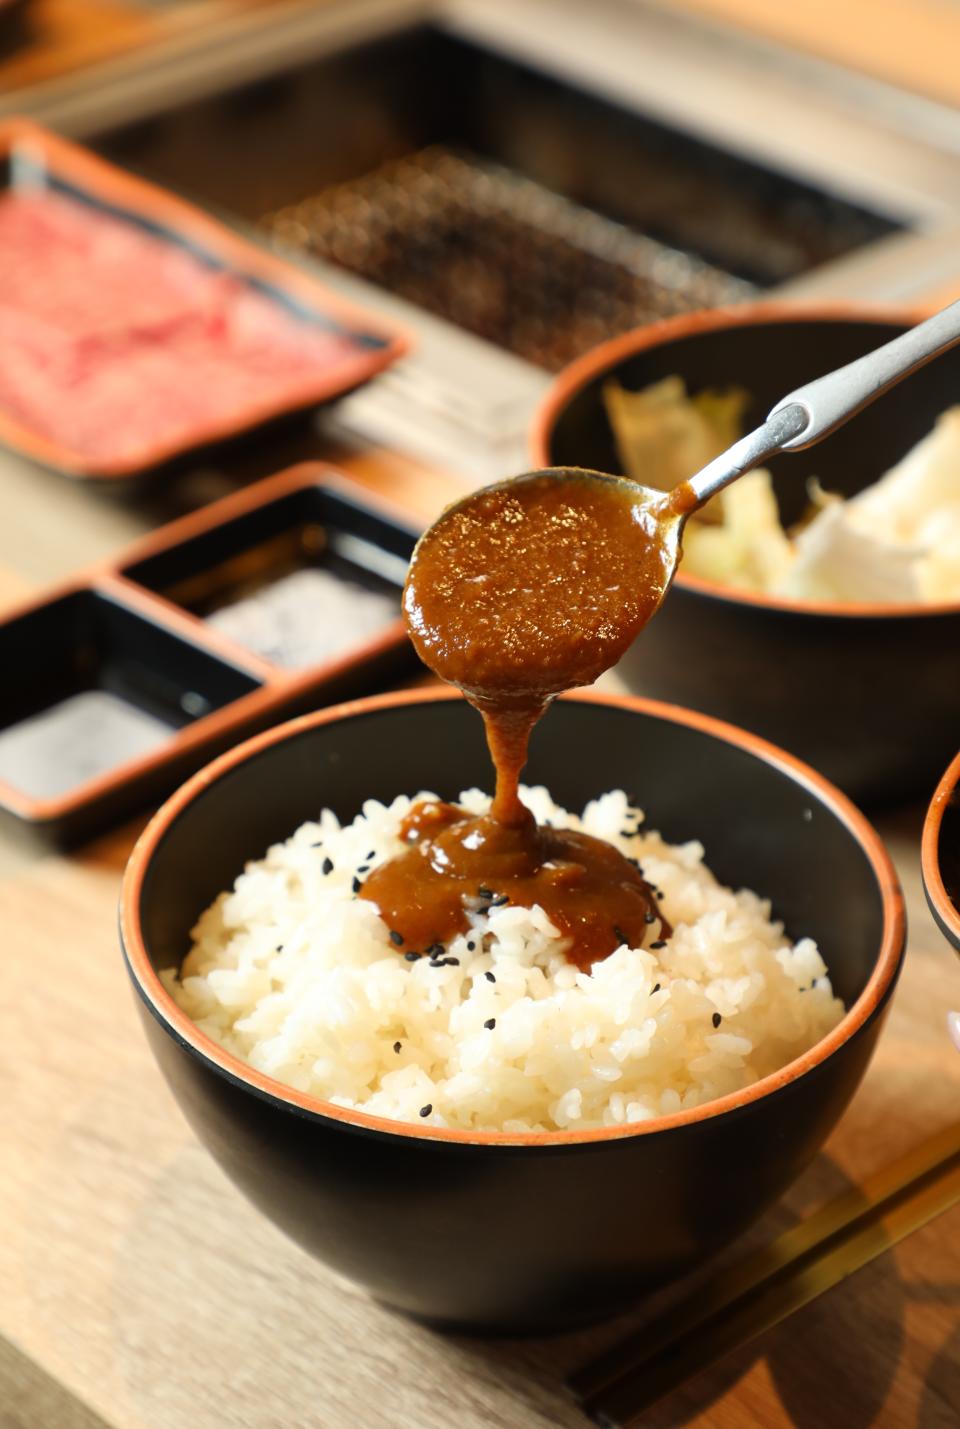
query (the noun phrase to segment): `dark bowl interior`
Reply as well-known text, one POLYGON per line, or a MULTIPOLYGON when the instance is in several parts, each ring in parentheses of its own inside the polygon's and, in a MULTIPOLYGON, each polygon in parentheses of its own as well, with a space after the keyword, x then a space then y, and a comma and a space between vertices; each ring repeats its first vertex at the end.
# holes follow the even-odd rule
MULTIPOLYGON (((351 1124, 293 1104, 217 1065, 172 1027, 149 981, 138 984, 143 1022, 158 1062, 199 1137, 248 1196, 302 1245, 386 1302, 437 1325, 478 1330, 540 1331, 589 1322, 620 1308, 733 1239, 775 1199, 815 1154, 863 1076, 883 1019, 889 987, 869 1003, 851 1036, 803 1074, 727 1111, 641 1135, 523 1145, 403 1135, 403 1126, 351 1124)), ((625 787, 646 808, 649 823, 675 842, 699 837, 719 878, 767 894, 791 935, 810 934, 820 943, 838 992, 849 1003, 860 996, 876 967, 887 927, 878 871, 825 785, 662 711, 571 699, 557 704, 535 734, 528 774, 573 810, 607 789, 625 787)), ((388 697, 333 713, 329 721, 294 725, 197 791, 175 816, 149 856, 137 906, 148 957, 157 970, 181 960, 196 916, 244 866, 325 806, 350 819, 365 800, 428 789, 449 798, 471 784, 490 788, 490 767, 478 716, 459 699, 397 704, 388 697)))
MULTIPOLYGON (((860 802, 880 805, 906 797, 926 797, 956 747, 960 697, 951 654, 960 636, 960 601, 955 606, 880 608, 865 616, 838 605, 826 607, 740 598, 732 588, 684 579, 682 569, 661 611, 621 662, 619 671, 630 691, 698 709, 756 732, 799 755, 860 802)), ((620 358, 577 387, 575 373, 558 379, 559 408, 544 430, 537 461, 615 471, 622 470, 600 392, 611 373, 635 391, 674 373, 683 376, 692 394, 706 387, 740 386, 752 395, 745 423, 752 428, 790 390, 863 354, 903 331, 906 323, 862 317, 784 316, 768 321, 733 310, 719 321, 705 314, 635 336, 640 349, 620 358)), ((924 436, 960 393, 960 349, 954 349, 916 373, 823 442, 807 451, 781 455, 770 463, 783 520, 790 524, 806 505, 805 479, 815 474, 828 489, 851 495, 881 476, 924 436)))

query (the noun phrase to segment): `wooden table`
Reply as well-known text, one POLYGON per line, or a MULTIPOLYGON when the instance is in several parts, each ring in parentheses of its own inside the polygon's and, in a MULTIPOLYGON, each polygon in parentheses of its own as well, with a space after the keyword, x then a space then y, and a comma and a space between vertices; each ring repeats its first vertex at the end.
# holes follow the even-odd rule
MULTIPOLYGON (((0 1417, 2 1429, 491 1429, 583 1425, 583 1418, 562 1389, 564 1374, 650 1312, 576 1336, 541 1341, 485 1343, 443 1339, 386 1311, 306 1257, 242 1199, 189 1132, 146 1049, 119 958, 114 912, 121 871, 142 819, 68 857, 33 850, 18 834, 0 834, 0 1092, 3 1110, 0 1155, 0 1417)), ((657 1408, 647 1422, 661 1429, 684 1424, 730 1429, 902 1429, 950 1429, 960 1423, 960 1214, 931 1225, 737 1358, 701 1376, 657 1408)), ((819 1158, 757 1234, 766 1236, 960 1115, 960 1056, 947 1044, 945 1011, 960 1006, 960 964, 938 935, 923 902, 916 851, 922 810, 895 811, 880 821, 904 880, 912 922, 907 966, 880 1050, 855 1103, 819 1158)), ((107 553, 182 503, 184 491, 125 503, 5 456, 0 459, 0 604, 107 553)), ((344 459, 352 474, 428 517, 452 494, 449 480, 387 453, 368 451, 344 459)), ((201 476, 187 488, 192 497, 215 494, 219 482, 201 476)))
POLYGON ((955 107, 960 99, 960 76, 954 61, 960 37, 960 13, 955 5, 938 0, 842 0, 809 0, 793 5, 770 4, 770 0, 669 0, 671 8, 683 8, 775 41, 788 49, 817 56, 834 64, 955 107))
POLYGON ((208 32, 222 22, 250 10, 277 4, 279 0, 182 0, 178 3, 152 3, 148 0, 29 0, 18 44, 0 50, 0 95, 22 90, 25 104, 29 104, 31 88, 168 42, 175 42, 208 32))

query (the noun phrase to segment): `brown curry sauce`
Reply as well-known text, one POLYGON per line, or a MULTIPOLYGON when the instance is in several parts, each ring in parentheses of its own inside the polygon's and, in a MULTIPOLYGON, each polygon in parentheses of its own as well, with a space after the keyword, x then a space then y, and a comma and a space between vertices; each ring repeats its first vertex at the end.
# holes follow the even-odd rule
POLYGON ((657 939, 671 932, 640 869, 610 843, 579 832, 538 826, 517 793, 532 728, 556 693, 591 682, 617 661, 660 604, 673 568, 661 536, 662 512, 649 504, 642 489, 594 474, 570 473, 561 481, 536 473, 482 490, 454 508, 426 534, 415 551, 404 593, 404 608, 412 640, 423 661, 442 678, 460 687, 483 717, 496 772, 496 794, 488 816, 472 817, 453 805, 430 801, 414 806, 400 832, 411 848, 371 872, 360 893, 375 903, 399 948, 442 955, 441 946, 469 928, 468 908, 538 904, 569 943, 566 956, 584 970, 623 944, 639 948, 655 929, 657 939))

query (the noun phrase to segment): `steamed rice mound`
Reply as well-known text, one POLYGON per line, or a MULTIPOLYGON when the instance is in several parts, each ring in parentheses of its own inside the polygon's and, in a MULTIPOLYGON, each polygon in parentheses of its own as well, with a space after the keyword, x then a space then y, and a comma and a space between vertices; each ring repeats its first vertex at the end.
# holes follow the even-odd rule
MULTIPOLYGON (((639 860, 675 930, 663 948, 619 949, 584 974, 564 958, 564 942, 541 910, 504 906, 470 914, 471 930, 446 945, 444 966, 404 959, 372 903, 355 895, 354 880, 405 848, 396 831, 415 800, 400 796, 388 806, 369 799, 354 822, 342 828, 329 810, 251 864, 199 919, 184 967, 161 974, 165 985, 181 1008, 216 1042, 271 1078, 335 1104, 423 1125, 513 1131, 581 1129, 629 1123, 690 1108, 745 1087, 803 1053, 831 1029, 844 1013, 813 940, 789 943, 762 897, 721 887, 705 865, 700 843, 671 846, 641 826, 643 817, 618 790, 591 802, 580 820, 554 804, 544 788, 529 788, 523 797, 541 822, 586 830, 639 860)), ((474 790, 460 797, 472 814, 486 811, 490 798, 474 790)), ((659 941, 655 922, 648 941, 659 941)))

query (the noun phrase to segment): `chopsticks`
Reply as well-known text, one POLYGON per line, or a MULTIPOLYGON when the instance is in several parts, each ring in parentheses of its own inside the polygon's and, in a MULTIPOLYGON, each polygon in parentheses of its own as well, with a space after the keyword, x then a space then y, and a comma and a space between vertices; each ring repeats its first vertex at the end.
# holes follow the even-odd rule
POLYGON ((610 1429, 630 1429, 650 1405, 712 1363, 756 1338, 960 1201, 960 1126, 957 1122, 865 1180, 863 1184, 836 1197, 792 1229, 697 1289, 692 1297, 573 1374, 567 1382, 588 1415, 610 1429))

